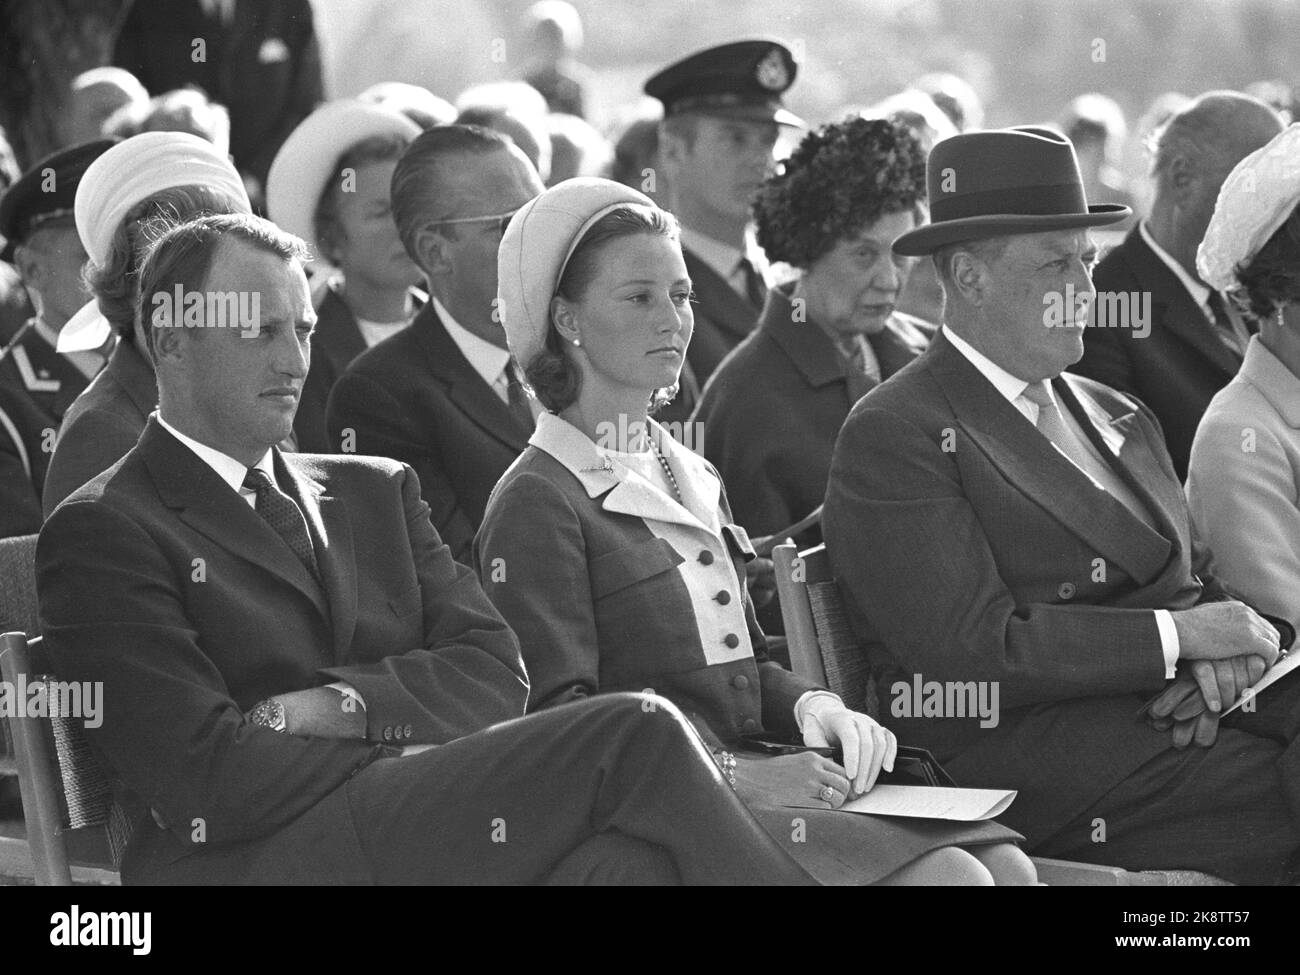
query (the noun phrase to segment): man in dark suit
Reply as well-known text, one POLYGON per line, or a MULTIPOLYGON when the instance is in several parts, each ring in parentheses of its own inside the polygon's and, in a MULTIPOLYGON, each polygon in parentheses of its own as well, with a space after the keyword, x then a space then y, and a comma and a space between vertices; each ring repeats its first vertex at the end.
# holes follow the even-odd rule
POLYGON ((36 556, 43 631, 55 668, 67 680, 103 682, 102 724, 85 732, 114 778, 117 799, 134 829, 122 866, 125 880, 157 883, 522 883, 539 881, 804 882, 808 880, 749 817, 680 713, 652 695, 628 695, 606 705, 560 708, 553 717, 522 719, 528 688, 517 642, 468 569, 455 563, 433 529, 411 468, 383 459, 283 454, 274 446, 288 434, 309 361, 312 313, 300 241, 255 217, 222 215, 185 223, 161 237, 142 266, 140 312, 148 317, 161 403, 135 449, 60 505, 43 530, 36 556), (256 295, 252 315, 194 322, 167 303, 175 290, 202 295, 256 295))
POLYGON ((1212 578, 1208 554, 1194 541, 1182 492, 1152 413, 1129 396, 1063 371, 1080 357, 1094 248, 1086 229, 1125 218, 1127 206, 1088 206, 1069 141, 1042 128, 960 134, 935 146, 927 165, 933 223, 899 237, 894 250, 906 256, 932 254, 945 287, 947 320, 926 354, 857 402, 834 449, 823 527, 834 569, 868 654, 885 718, 904 742, 930 747, 962 785, 1016 788, 1020 795, 1001 820, 1028 836, 1031 852, 1127 867, 1201 869, 1238 882, 1277 883, 1300 842, 1300 690, 1292 680, 1271 687, 1220 726, 1220 716, 1295 636, 1288 623, 1264 620, 1212 578))
POLYGON ((129 6, 115 43, 113 63, 130 71, 155 95, 193 84, 230 111, 231 122, 230 152, 237 167, 264 187, 269 167, 281 143, 322 98, 321 65, 310 0, 135 0, 129 6))
POLYGON ((664 119, 660 128, 659 157, 667 176, 671 210, 681 223, 683 252, 695 295, 695 329, 687 354, 693 381, 703 386, 726 354, 755 328, 772 275, 761 250, 748 233, 751 203, 773 163, 773 152, 781 126, 802 127, 803 122, 782 106, 781 95, 793 84, 798 68, 792 54, 783 44, 750 39, 702 50, 660 71, 644 84, 645 93, 664 102, 664 119))
POLYGON ((389 457, 407 463, 417 472, 437 530, 458 560, 469 563, 473 538, 495 483, 528 443, 538 406, 522 391, 496 310, 496 251, 510 214, 544 190, 539 175, 521 151, 499 134, 473 126, 449 125, 427 130, 408 147, 394 172, 392 198, 394 216, 407 251, 425 274, 430 300, 407 329, 383 341, 356 359, 335 385, 327 411, 330 440, 344 451, 389 457))
POLYGON ((1279 115, 1259 100, 1241 93, 1209 92, 1172 117, 1159 136, 1154 163, 1156 194, 1150 213, 1098 265, 1092 277, 1099 296, 1096 324, 1084 333, 1085 353, 1074 371, 1139 398, 1159 420, 1179 479, 1184 481, 1195 430, 1211 398, 1237 373, 1253 325, 1223 298, 1199 280, 1195 259, 1224 179, 1240 160, 1266 143, 1283 128, 1279 115), (1127 304, 1107 303, 1106 296, 1127 295, 1127 304))
POLYGON ((87 257, 73 220, 73 205, 79 183, 88 166, 113 144, 101 139, 55 152, 33 165, 0 199, 0 236, 6 241, 0 259, 13 260, 36 312, 15 335, 0 344, 0 514, 0 537, 38 531, 46 471, 66 411, 103 365, 104 357, 97 350, 62 354, 55 350, 61 329, 87 299, 79 272, 87 257))

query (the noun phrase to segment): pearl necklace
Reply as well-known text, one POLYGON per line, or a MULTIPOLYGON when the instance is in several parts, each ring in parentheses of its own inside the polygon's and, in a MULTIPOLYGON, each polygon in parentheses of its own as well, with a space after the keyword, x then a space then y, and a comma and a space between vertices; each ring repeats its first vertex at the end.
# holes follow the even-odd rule
POLYGON ((672 489, 678 503, 684 505, 683 499, 675 476, 667 460, 661 451, 656 439, 653 435, 648 438, 650 441, 650 446, 666 476, 672 489))

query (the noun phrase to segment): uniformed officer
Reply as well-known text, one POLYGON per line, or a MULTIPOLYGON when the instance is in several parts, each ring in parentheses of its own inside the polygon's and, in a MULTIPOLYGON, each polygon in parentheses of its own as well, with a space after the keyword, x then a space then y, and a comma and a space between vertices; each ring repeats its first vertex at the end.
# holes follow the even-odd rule
POLYGON ((802 120, 783 107, 781 96, 793 83, 798 69, 791 51, 778 41, 745 40, 705 49, 663 69, 644 84, 645 93, 664 102, 664 117, 660 131, 660 163, 667 172, 669 207, 681 224, 683 252, 696 296, 695 331, 687 356, 696 381, 703 385, 721 359, 753 329, 763 305, 770 269, 748 230, 752 200, 770 170, 781 126, 803 128, 802 120))
POLYGON ((40 496, 46 470, 63 413, 104 364, 104 351, 56 352, 58 336, 65 323, 88 299, 80 277, 86 254, 75 227, 73 208, 77 186, 88 165, 114 143, 110 140, 98 140, 61 150, 37 162, 0 198, 0 233, 6 242, 2 257, 14 262, 36 312, 0 350, 0 538, 35 531, 41 526, 40 496))

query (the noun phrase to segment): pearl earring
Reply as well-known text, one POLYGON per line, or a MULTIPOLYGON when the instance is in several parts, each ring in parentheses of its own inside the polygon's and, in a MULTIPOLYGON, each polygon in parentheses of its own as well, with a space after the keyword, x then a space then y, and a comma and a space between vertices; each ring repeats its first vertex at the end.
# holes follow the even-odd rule
POLYGON ((572 340, 572 344, 576 347, 581 345, 580 340, 576 338, 572 340))

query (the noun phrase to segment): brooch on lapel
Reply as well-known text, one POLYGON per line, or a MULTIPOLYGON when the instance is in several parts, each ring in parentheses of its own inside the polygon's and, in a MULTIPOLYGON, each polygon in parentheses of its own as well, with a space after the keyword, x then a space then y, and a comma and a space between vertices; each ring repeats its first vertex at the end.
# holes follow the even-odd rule
POLYGON ((580 468, 580 472, 602 472, 613 474, 615 471, 611 461, 608 457, 603 457, 603 465, 600 466, 580 468))

